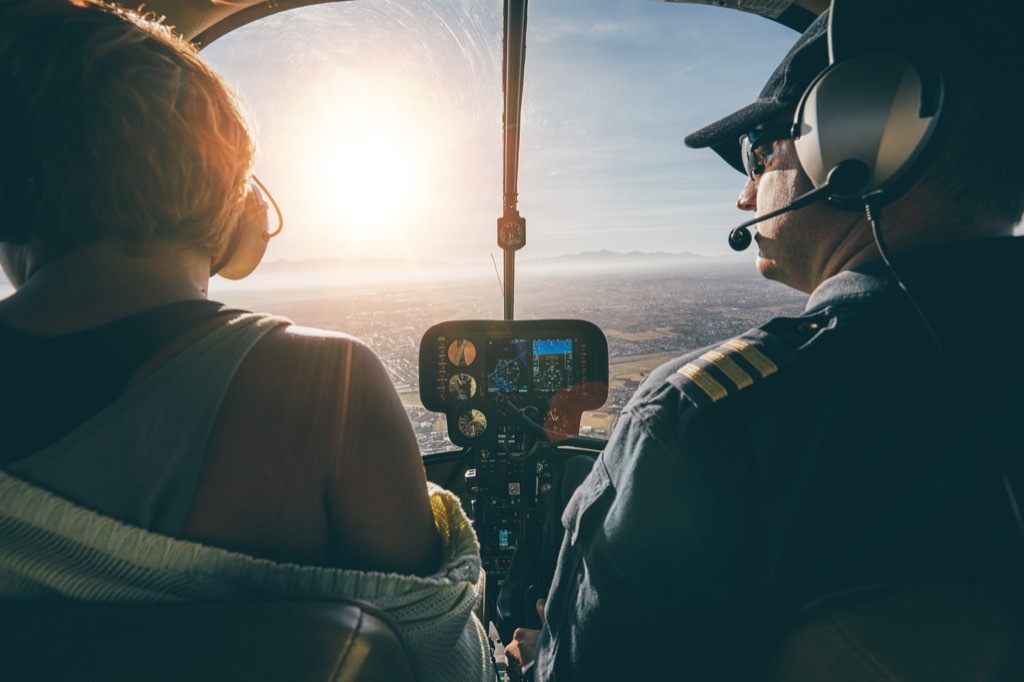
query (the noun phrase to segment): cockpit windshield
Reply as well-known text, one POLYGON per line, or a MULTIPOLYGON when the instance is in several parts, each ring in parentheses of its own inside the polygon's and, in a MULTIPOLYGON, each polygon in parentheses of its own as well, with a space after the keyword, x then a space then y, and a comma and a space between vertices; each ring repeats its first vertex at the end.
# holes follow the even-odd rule
MULTIPOLYGON (((239 92, 249 110, 259 148, 256 172, 285 212, 286 230, 272 242, 263 265, 248 280, 211 282, 212 298, 282 314, 301 324, 345 331, 365 340, 383 359, 409 411, 425 454, 449 447, 443 415, 425 411, 418 396, 417 348, 429 326, 447 319, 502 319, 502 251, 496 243, 496 219, 502 215, 502 3, 495 0, 363 0, 305 7, 272 16, 218 38, 203 53, 239 92)), ((751 100, 797 34, 754 15, 714 7, 633 0, 558 0, 529 5, 518 183, 518 210, 527 221, 526 246, 517 253, 515 319, 570 318, 595 322, 607 336, 611 370, 607 404, 583 416, 581 431, 604 437, 640 380, 662 361, 758 324, 781 311, 801 309, 803 296, 757 276, 748 255, 734 255, 725 236, 744 217, 733 207, 743 179, 710 152, 687 150, 683 136, 751 100)))

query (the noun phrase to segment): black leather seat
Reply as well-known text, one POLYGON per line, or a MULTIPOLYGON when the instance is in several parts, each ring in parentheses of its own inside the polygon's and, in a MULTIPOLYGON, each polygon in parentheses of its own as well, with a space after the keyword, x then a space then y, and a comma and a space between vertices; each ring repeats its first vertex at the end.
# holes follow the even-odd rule
POLYGON ((1006 588, 917 586, 876 586, 845 591, 820 599, 804 610, 799 624, 784 641, 762 682, 839 682, 910 681, 931 682, 981 680, 992 682, 1024 681, 1024 593, 1006 588))
POLYGON ((65 602, 41 603, 0 603, 0 680, 215 680, 223 682, 238 680, 341 682, 372 680, 403 682, 415 679, 406 653, 386 615, 377 608, 354 600, 328 602, 282 601, 236 603, 189 603, 150 605, 88 604, 65 602))

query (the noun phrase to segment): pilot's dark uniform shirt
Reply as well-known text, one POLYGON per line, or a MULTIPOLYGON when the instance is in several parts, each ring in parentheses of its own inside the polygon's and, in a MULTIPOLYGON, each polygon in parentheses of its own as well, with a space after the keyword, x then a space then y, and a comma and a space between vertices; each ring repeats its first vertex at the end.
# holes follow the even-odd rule
POLYGON ((1024 576, 1024 553, 993 451, 997 447, 1019 495, 1024 496, 1024 372, 1017 329, 1023 313, 1024 239, 1005 238, 932 249, 898 257, 895 264, 941 343, 940 349, 908 300, 879 263, 837 275, 818 287, 799 318, 778 318, 743 335, 670 362, 651 374, 625 409, 605 450, 561 517, 566 530, 533 673, 536 680, 750 679, 802 606, 817 597, 851 586, 878 584, 1008 584, 1024 576))

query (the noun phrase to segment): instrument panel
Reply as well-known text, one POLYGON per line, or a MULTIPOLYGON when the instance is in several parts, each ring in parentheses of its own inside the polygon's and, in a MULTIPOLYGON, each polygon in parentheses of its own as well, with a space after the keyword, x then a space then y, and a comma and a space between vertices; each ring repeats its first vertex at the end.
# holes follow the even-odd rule
POLYGON ((578 434, 582 412, 602 406, 608 395, 608 355, 606 339, 600 329, 591 323, 579 320, 476 321, 445 321, 433 326, 424 334, 420 347, 420 395, 424 408, 447 415, 449 437, 454 444, 465 447, 516 446, 517 427, 499 405, 505 403, 532 415, 553 440, 578 434))

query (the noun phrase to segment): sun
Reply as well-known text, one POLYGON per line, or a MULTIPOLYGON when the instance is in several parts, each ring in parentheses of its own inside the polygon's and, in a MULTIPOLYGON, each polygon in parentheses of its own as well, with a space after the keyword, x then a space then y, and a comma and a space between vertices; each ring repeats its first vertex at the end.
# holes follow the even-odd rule
POLYGON ((413 204, 420 179, 416 168, 414 144, 403 136, 398 126, 374 121, 353 125, 332 126, 318 141, 317 148, 312 150, 309 157, 310 170, 331 213, 351 228, 387 228, 396 224, 413 204))
POLYGON ((325 87, 322 83, 308 99, 297 106, 300 135, 291 145, 292 167, 299 170, 301 192, 306 198, 304 213, 323 230, 329 232, 331 241, 354 253, 390 252, 408 242, 416 232, 416 220, 427 198, 429 139, 424 119, 414 114, 417 109, 408 90, 366 74, 338 73, 325 87))

